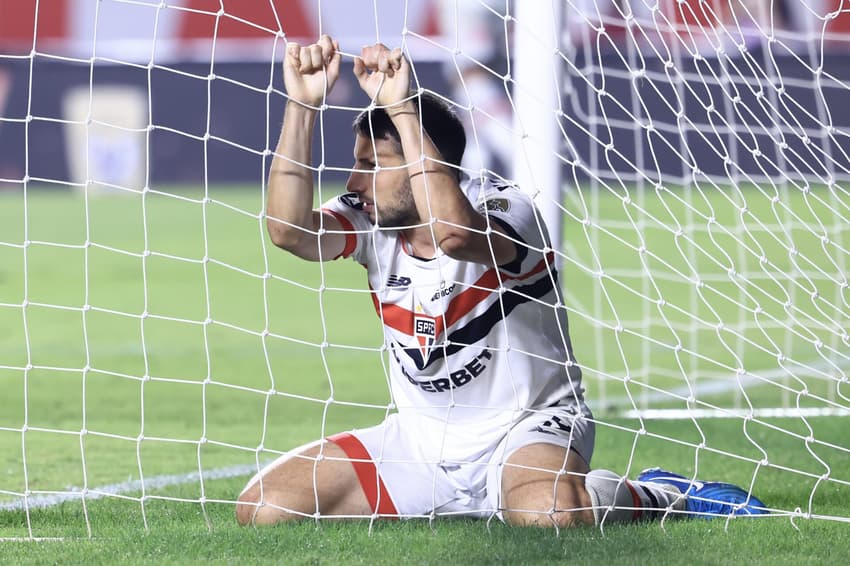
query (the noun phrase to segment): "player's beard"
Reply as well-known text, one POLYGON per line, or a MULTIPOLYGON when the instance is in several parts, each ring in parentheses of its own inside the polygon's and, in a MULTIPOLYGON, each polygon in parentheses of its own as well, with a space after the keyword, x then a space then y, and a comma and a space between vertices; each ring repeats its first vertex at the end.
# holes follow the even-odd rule
POLYGON ((421 222, 412 193, 409 179, 405 179, 404 183, 396 193, 394 201, 387 204, 376 203, 376 224, 381 227, 386 228, 394 228, 398 229, 411 227, 420 224, 421 222))

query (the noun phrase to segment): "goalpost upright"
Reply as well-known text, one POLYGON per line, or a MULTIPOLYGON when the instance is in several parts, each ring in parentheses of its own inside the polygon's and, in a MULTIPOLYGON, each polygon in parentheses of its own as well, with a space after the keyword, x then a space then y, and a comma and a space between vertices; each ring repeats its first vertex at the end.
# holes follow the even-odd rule
POLYGON ((563 236, 563 210, 558 204, 562 199, 561 169, 565 166, 558 153, 563 144, 559 122, 562 109, 562 59, 561 44, 564 27, 562 2, 556 0, 551 2, 516 2, 515 7, 513 34, 513 56, 511 68, 512 78, 516 149, 512 171, 513 181, 523 190, 529 193, 541 209, 545 221, 549 230, 553 247, 557 250, 563 236))

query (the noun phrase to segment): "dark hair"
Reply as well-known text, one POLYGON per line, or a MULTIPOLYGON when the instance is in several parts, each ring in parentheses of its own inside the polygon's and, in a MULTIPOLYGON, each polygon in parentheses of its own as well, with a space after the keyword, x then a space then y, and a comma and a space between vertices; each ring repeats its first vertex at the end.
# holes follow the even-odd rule
MULTIPOLYGON (((412 95, 412 99, 417 109, 424 129, 435 145, 444 160, 457 168, 456 173, 460 177, 460 167, 466 144, 466 135, 462 124, 449 105, 432 93, 425 91, 418 95, 412 95)), ((399 134, 385 110, 380 108, 362 111, 355 119, 353 125, 354 132, 368 138, 393 140, 401 149, 401 142, 399 134)))

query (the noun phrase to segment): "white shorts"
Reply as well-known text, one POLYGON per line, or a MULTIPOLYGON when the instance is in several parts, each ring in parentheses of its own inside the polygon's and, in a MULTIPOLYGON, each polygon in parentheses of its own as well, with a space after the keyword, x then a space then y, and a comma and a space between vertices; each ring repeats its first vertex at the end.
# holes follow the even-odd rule
POLYGON ((589 465, 594 447, 595 427, 590 410, 582 403, 570 402, 531 412, 516 421, 496 445, 484 451, 476 449, 470 454, 468 462, 442 461, 432 455, 439 452, 439 447, 422 445, 423 436, 395 413, 377 426, 331 436, 330 440, 342 448, 351 459, 365 494, 374 512, 381 516, 409 518, 453 515, 479 517, 501 516, 501 479, 504 462, 519 448, 536 443, 554 444, 577 452, 589 465))

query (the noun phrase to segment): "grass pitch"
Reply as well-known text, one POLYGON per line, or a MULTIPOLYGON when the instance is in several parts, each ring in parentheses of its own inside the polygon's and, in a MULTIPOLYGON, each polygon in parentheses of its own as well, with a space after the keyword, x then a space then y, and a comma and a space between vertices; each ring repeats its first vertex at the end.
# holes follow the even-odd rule
MULTIPOLYGON (((822 313, 824 304, 796 300, 806 294, 792 281, 785 289, 796 305, 781 323, 770 274, 796 265, 769 229, 736 233, 744 248, 701 216, 708 209, 721 225, 730 224, 739 204, 715 195, 684 207, 674 199, 648 207, 642 221, 632 223, 620 198, 602 194, 590 206, 574 199, 567 207, 569 242, 563 271, 575 350, 586 368, 588 394, 600 420, 593 465, 632 475, 651 464, 741 483, 786 515, 765 520, 699 521, 575 530, 561 534, 455 520, 374 523, 306 524, 269 529, 236 528, 232 503, 256 465, 306 441, 382 419, 389 401, 380 349, 382 340, 361 267, 347 261, 320 265, 296 260, 270 246, 257 216, 264 207, 259 190, 211 187, 207 195, 185 191, 139 195, 92 195, 51 190, 0 193, 0 492, 0 554, 5 562, 131 562, 442 563, 643 562, 661 557, 665 563, 846 562, 848 522, 795 518, 796 531, 787 512, 850 518, 850 458, 844 417, 643 421, 603 409, 632 394, 635 406, 687 407, 679 396, 650 396, 687 385, 680 368, 695 381, 726 378, 734 385, 698 395, 696 407, 801 406, 840 405, 848 392, 829 379, 737 386, 731 371, 738 362, 754 373, 775 363, 770 344, 780 340, 790 357, 808 362, 805 335, 784 338, 810 316, 820 316, 824 345, 838 350, 835 327, 847 322, 846 311, 822 313), (665 215, 691 219, 684 244, 655 224, 665 215), (658 280, 648 285, 634 253, 643 243, 658 256, 648 256, 658 280), (723 280, 723 248, 754 287, 723 280), (701 296, 678 276, 692 267, 710 284, 701 296), (767 317, 750 320, 745 309, 757 299, 767 317), (662 292, 668 306, 656 308, 650 298, 662 292), (597 224, 589 228, 578 221, 590 214, 597 224), (674 339, 684 345, 678 356, 671 354, 674 339), (718 330, 712 316, 733 323, 718 330), (11 538, 62 539, 18 543, 11 538)), ((808 264, 802 273, 836 273, 833 258, 798 221, 789 229, 808 264)), ((754 187, 737 195, 751 203, 770 202, 754 187)), ((833 226, 829 235, 847 250, 850 234, 833 226)), ((793 206, 799 215, 817 215, 817 207, 793 206)))

